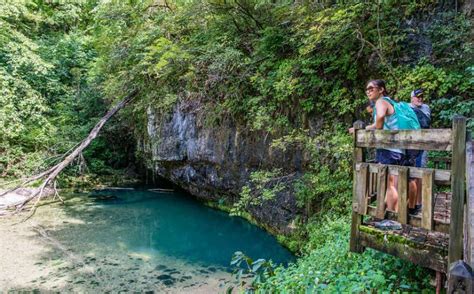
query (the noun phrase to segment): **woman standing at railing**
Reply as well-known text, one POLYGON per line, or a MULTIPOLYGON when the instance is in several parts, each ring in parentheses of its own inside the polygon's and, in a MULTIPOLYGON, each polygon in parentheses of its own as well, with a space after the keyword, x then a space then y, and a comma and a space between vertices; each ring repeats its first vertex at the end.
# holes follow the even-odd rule
MULTIPOLYGON (((393 101, 388 96, 384 80, 377 79, 369 81, 366 88, 366 93, 370 101, 375 102, 374 113, 374 123, 365 128, 371 130, 373 129, 396 130, 398 129, 398 117, 393 106, 393 101)), ((404 154, 404 150, 395 148, 376 149, 376 162, 381 164, 402 165, 404 154)), ((397 186, 397 176, 389 174, 386 195, 386 201, 387 209, 393 211, 398 211, 398 194, 396 186, 397 186)))

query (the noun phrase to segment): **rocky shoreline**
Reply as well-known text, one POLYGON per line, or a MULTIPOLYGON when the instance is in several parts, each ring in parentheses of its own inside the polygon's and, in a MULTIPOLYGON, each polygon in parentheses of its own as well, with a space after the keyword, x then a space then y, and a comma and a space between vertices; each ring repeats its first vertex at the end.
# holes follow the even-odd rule
MULTIPOLYGON (((0 197, 0 216, 7 214, 8 209, 12 208, 24 202, 35 190, 35 188, 20 188, 16 190, 8 193, 0 197)), ((43 197, 49 197, 54 195, 54 190, 49 188, 45 188, 43 192, 43 197)), ((4 190, 0 189, 0 194, 4 193, 4 192, 8 190, 4 190)))

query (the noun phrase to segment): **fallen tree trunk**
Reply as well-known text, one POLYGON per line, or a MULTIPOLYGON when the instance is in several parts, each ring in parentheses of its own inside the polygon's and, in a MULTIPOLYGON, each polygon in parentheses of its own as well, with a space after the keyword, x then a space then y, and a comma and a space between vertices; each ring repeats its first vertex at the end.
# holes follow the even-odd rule
POLYGON ((19 203, 14 204, 17 210, 18 211, 22 210, 28 202, 35 198, 37 198, 34 208, 43 195, 44 189, 49 185, 54 185, 56 177, 61 173, 63 169, 67 167, 76 157, 80 155, 85 148, 95 139, 106 122, 117 112, 134 99, 137 94, 137 91, 133 91, 121 101, 107 112, 99 121, 90 132, 88 136, 68 155, 60 162, 47 170, 31 177, 25 180, 19 185, 12 189, 8 190, 0 195, 3 196, 20 188, 24 187, 29 184, 40 179, 44 179, 41 185, 25 200, 19 203))

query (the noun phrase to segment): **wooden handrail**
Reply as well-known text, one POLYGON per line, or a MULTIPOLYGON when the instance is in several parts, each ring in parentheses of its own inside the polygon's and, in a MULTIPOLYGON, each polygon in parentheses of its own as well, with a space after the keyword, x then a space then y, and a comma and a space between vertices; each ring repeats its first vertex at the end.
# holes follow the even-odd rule
MULTIPOLYGON (((422 168, 412 167, 408 167, 408 176, 411 178, 422 178, 424 171, 428 171, 433 170, 434 172, 434 179, 436 184, 441 185, 451 185, 451 170, 435 169, 422 168)), ((394 165, 384 165, 388 167, 388 175, 399 175, 399 170, 406 167, 394 165)), ((377 173, 381 165, 376 163, 368 163, 370 173, 377 173)), ((356 163, 356 171, 360 170, 361 163, 356 163)))
POLYGON ((423 129, 421 130, 357 130, 356 135, 356 147, 369 148, 398 148, 405 149, 428 150, 433 150, 448 151, 452 150, 452 129, 423 129))

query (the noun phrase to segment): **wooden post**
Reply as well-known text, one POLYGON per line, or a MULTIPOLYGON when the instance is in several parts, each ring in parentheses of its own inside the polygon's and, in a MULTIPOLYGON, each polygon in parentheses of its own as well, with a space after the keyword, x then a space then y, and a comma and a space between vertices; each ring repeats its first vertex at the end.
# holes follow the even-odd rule
POLYGON ((402 224, 407 224, 408 218, 408 205, 407 201, 408 191, 408 168, 406 167, 400 167, 398 170, 398 194, 399 198, 398 211, 398 221, 402 224))
POLYGON ((360 168, 357 172, 356 183, 357 185, 356 190, 358 201, 358 213, 363 216, 367 214, 368 199, 367 195, 368 171, 368 164, 363 162, 360 166, 360 168))
POLYGON ((466 148, 466 189, 467 195, 465 211, 465 241, 464 259, 473 269, 474 265, 474 158, 473 154, 474 150, 474 143, 471 139, 471 134, 468 134, 468 140, 466 148))
POLYGON ((433 195, 434 189, 434 170, 424 170, 422 176, 422 218, 421 227, 428 230, 433 230, 434 202, 434 193, 433 195))
POLYGON ((466 118, 461 116, 455 116, 453 119, 452 135, 453 133, 452 164, 452 177, 451 184, 452 192, 450 226, 450 230, 448 260, 448 264, 449 264, 462 259, 463 241, 463 214, 465 195, 465 191, 464 184, 466 168, 466 118))
POLYGON ((363 149, 358 147, 356 143, 357 131, 364 128, 364 123, 361 121, 356 121, 353 126, 354 128, 354 137, 353 162, 353 199, 351 232, 350 243, 350 251, 360 253, 364 252, 364 248, 360 245, 359 238, 359 227, 362 222, 362 216, 358 212, 357 180, 356 164, 364 161, 363 149))
POLYGON ((387 166, 380 165, 382 166, 379 167, 378 176, 377 198, 376 217, 376 218, 383 219, 384 219, 385 215, 385 198, 387 186, 388 169, 387 166))

